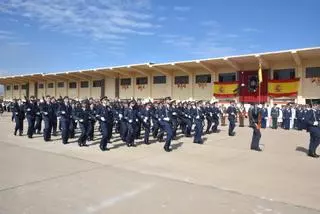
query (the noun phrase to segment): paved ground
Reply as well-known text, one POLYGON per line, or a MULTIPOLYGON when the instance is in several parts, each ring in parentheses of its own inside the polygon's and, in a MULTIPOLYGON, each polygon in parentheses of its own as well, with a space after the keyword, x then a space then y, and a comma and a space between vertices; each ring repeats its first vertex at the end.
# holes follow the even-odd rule
POLYGON ((128 148, 116 138, 111 150, 107 152, 100 152, 97 145, 93 145, 87 148, 79 148, 75 142, 64 146, 59 139, 46 144, 40 136, 30 140, 26 136, 20 137, 13 136, 12 132, 14 124, 10 122, 9 116, 5 115, 0 120, 0 214, 20 214, 25 213, 38 214, 51 213, 56 214, 73 213, 78 214, 101 213, 198 213, 222 213, 289 214, 320 213, 320 173, 319 168, 320 160, 308 158, 305 153, 309 136, 304 132, 276 130, 263 130, 261 143, 264 144, 264 152, 260 153, 248 150, 252 131, 248 128, 237 128, 237 137, 227 137, 226 127, 222 127, 222 133, 207 135, 205 145, 196 145, 191 143, 191 139, 181 138, 173 143, 175 151, 168 153, 163 152, 163 143, 154 143, 150 145, 140 145, 135 148, 128 148))

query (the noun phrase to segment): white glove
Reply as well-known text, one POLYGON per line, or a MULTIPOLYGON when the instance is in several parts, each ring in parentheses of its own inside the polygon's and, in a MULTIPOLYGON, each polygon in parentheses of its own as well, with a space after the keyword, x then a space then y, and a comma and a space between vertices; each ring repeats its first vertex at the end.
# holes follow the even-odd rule
POLYGON ((58 120, 62 119, 60 118, 62 117, 57 117, 58 120))
POLYGON ((175 112, 173 112, 172 115, 177 115, 177 113, 175 112))
POLYGON ((121 114, 119 114, 119 118, 122 118, 124 116, 121 114))
POLYGON ((27 108, 27 111, 31 111, 31 109, 29 108, 27 108))
POLYGON ((191 116, 189 116, 187 117, 191 119, 191 116))
POLYGON ((196 115, 196 119, 199 119, 201 117, 197 116, 196 115))
POLYGON ((138 122, 138 119, 135 119, 136 122, 138 122))
POLYGON ((132 120, 130 118, 129 123, 132 123, 132 120))
POLYGON ((212 113, 210 111, 210 116, 212 116, 212 113))
POLYGON ((82 123, 83 121, 83 119, 81 119, 78 121, 82 123))
POLYGON ((146 119, 145 117, 144 122, 147 123, 147 118, 146 119))
POLYGON ((167 117, 165 117, 164 119, 165 121, 169 121, 171 120, 167 117))
POLYGON ((15 115, 18 115, 18 113, 15 113, 15 115))
POLYGON ((100 118, 102 119, 100 120, 105 121, 105 118, 103 117, 100 118))
POLYGON ((231 115, 234 115, 234 112, 232 112, 231 115))
POLYGON ((48 115, 48 112, 44 112, 45 115, 48 115))
POLYGON ((312 124, 315 126, 318 126, 319 122, 318 124, 318 121, 316 121, 312 124))
POLYGON ((265 117, 266 121, 268 118, 269 117, 265 117))
POLYGON ((65 114, 67 112, 63 111, 62 110, 61 114, 65 114))

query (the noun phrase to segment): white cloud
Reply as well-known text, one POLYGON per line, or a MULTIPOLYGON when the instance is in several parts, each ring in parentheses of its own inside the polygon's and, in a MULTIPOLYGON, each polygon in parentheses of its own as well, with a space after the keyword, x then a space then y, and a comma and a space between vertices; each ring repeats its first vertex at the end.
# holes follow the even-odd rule
POLYGON ((200 25, 207 27, 219 27, 220 26, 219 22, 218 22, 214 20, 206 20, 208 21, 204 21, 200 22, 200 25))
POLYGON ((187 6, 175 6, 174 9, 175 11, 182 12, 187 12, 191 10, 191 8, 187 6))
POLYGON ((11 40, 15 39, 15 37, 12 32, 8 31, 0 30, 0 40, 11 40))
POLYGON ((149 0, 97 0, 93 1, 77 0, 35 0, 31 1, 19 0, 7 0, 4 4, 5 12, 16 15, 20 15, 36 21, 40 24, 41 29, 47 29, 75 35, 88 36, 96 40, 124 40, 129 34, 144 35, 152 35, 154 30, 157 26, 153 24, 153 15, 149 13, 151 5, 149 0))
POLYGON ((226 37, 229 38, 238 38, 240 36, 236 34, 227 34, 226 37))
POLYGON ((185 21, 186 19, 186 17, 183 17, 179 16, 175 18, 179 21, 185 21))
POLYGON ((176 47, 185 48, 191 48, 194 42, 194 37, 186 36, 170 35, 172 36, 167 35, 170 37, 166 37, 162 42, 165 44, 168 44, 176 47))
POLYGON ((15 46, 27 46, 31 44, 28 42, 20 42, 16 41, 18 42, 9 42, 8 45, 15 46))
POLYGON ((162 22, 167 20, 167 17, 161 16, 163 17, 159 17, 158 20, 158 21, 162 22))
POLYGON ((246 32, 255 32, 256 33, 261 32, 261 30, 254 28, 244 28, 243 31, 246 32))

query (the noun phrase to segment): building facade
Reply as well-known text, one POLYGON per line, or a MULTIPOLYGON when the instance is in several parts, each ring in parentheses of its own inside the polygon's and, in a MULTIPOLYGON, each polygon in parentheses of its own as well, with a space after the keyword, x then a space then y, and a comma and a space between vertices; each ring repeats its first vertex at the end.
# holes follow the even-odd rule
POLYGON ((58 97, 68 96, 72 98, 84 99, 89 97, 98 98, 105 96, 112 98, 128 99, 132 97, 160 99, 170 95, 173 99, 184 100, 191 98, 195 100, 205 100, 216 99, 223 103, 232 100, 245 103, 259 102, 276 103, 295 102, 303 104, 311 100, 315 101, 320 100, 320 48, 307 48, 292 50, 217 58, 198 60, 156 64, 150 63, 113 67, 99 68, 77 71, 57 73, 42 73, 17 76, 1 77, 0 82, 4 87, 4 99, 9 100, 33 96, 40 98, 47 95, 58 97), (259 64, 262 68, 262 84, 258 83, 258 74, 259 64))

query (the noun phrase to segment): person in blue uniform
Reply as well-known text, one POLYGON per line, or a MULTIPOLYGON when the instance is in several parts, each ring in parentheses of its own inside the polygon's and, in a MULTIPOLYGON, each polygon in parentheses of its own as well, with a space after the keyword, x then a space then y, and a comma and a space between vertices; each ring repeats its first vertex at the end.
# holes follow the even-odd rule
POLYGON ((136 135, 136 131, 138 123, 138 117, 137 112, 135 108, 136 102, 135 100, 131 100, 128 105, 129 105, 127 109, 125 109, 124 116, 124 117, 127 122, 128 131, 126 139, 126 143, 128 147, 132 147, 136 146, 134 142, 136 135))
POLYGON ((269 116, 268 114, 268 110, 265 106, 264 104, 261 110, 261 119, 262 117, 261 122, 261 128, 265 129, 267 125, 267 121, 269 116))
POLYGON ((59 122, 61 125, 62 144, 68 144, 69 134, 69 130, 71 118, 72 112, 72 107, 69 101, 69 99, 66 95, 63 100, 63 103, 60 104, 57 113, 60 121, 59 122))
POLYGON ((193 143, 199 144, 203 144, 202 136, 203 132, 203 126, 204 114, 202 108, 201 110, 201 106, 202 102, 200 101, 198 102, 193 104, 193 107, 191 112, 195 126, 194 131, 195 129, 194 139, 193 143))
POLYGON ((151 126, 151 104, 152 103, 148 102, 144 105, 144 107, 139 113, 141 121, 145 131, 144 136, 144 143, 146 144, 150 144, 149 142, 149 138, 151 126))
POLYGON ((53 107, 51 103, 51 99, 50 96, 48 96, 45 98, 45 102, 41 105, 42 118, 43 117, 45 127, 44 128, 43 133, 44 141, 49 142, 47 141, 51 141, 52 122, 54 115, 54 111, 53 107))
POLYGON ((32 138, 34 133, 35 122, 36 114, 36 110, 35 106, 36 104, 33 96, 29 98, 31 99, 29 100, 26 96, 26 102, 24 106, 24 111, 26 112, 26 116, 28 123, 28 127, 27 134, 28 138, 32 138))
POLYGON ((219 131, 218 127, 219 125, 219 119, 222 114, 222 113, 218 106, 218 102, 214 102, 213 104, 212 111, 212 116, 213 122, 212 129, 213 133, 218 133, 219 131))
POLYGON ((85 146, 87 146, 87 141, 88 135, 87 137, 89 122, 89 115, 90 111, 89 108, 89 104, 87 100, 83 100, 81 104, 81 108, 79 109, 78 110, 75 115, 75 119, 79 122, 79 125, 81 132, 78 139, 78 144, 80 147, 85 146))
MULTIPOLYGON (((259 124, 262 122, 260 121, 259 120, 259 115, 262 114, 261 109, 260 110, 257 106, 257 104, 252 104, 254 105, 249 111, 249 120, 250 126, 253 130, 253 132, 251 144, 251 150, 260 151, 262 151, 259 145, 260 140, 261 138, 261 134, 259 124)), ((262 118, 262 115, 261 116, 262 118)))
POLYGON ((43 103, 42 104, 40 100, 38 100, 35 106, 35 110, 36 114, 35 119, 35 125, 34 129, 36 133, 37 134, 41 134, 42 120, 42 116, 41 112, 40 107, 43 103))
POLYGON ((277 129, 278 127, 278 118, 280 114, 280 111, 278 107, 277 108, 277 104, 274 104, 274 105, 271 110, 272 125, 272 129, 277 129))
POLYGON ((315 108, 312 108, 312 106, 309 107, 311 107, 308 111, 306 115, 305 121, 306 123, 307 132, 309 132, 310 136, 309 147, 308 156, 315 158, 319 158, 319 156, 316 152, 318 145, 319 147, 320 141, 320 132, 319 119, 315 108))
POLYGON ((57 136, 57 131, 58 123, 58 119, 57 121, 58 113, 57 115, 58 111, 59 105, 57 101, 53 96, 51 99, 51 103, 53 110, 52 125, 52 134, 53 136, 57 136))
POLYGON ((107 97, 105 97, 101 99, 102 104, 98 110, 98 118, 100 122, 101 131, 102 133, 102 137, 100 142, 100 146, 101 151, 105 151, 110 149, 107 148, 107 146, 110 141, 110 125, 112 128, 113 119, 113 115, 112 110, 111 110, 109 101, 107 97))
POLYGON ((231 101, 230 104, 231 105, 227 108, 227 112, 226 113, 228 114, 229 126, 228 135, 231 136, 235 136, 235 132, 234 131, 235 127, 235 123, 237 115, 237 112, 234 101, 231 101))
POLYGON ((93 141, 94 139, 94 129, 96 121, 96 116, 97 112, 96 107, 94 103, 90 103, 89 112, 89 118, 88 131, 87 136, 88 136, 87 140, 89 141, 93 141))
POLYGON ((19 132, 19 136, 22 136, 23 132, 23 122, 25 118, 24 106, 22 100, 18 99, 20 100, 14 102, 13 107, 13 113, 15 122, 15 126, 14 135, 17 135, 18 130, 19 132))
POLYGON ((209 134, 212 126, 213 120, 213 108, 211 107, 209 102, 206 102, 204 110, 205 116, 207 123, 207 127, 205 133, 208 134, 209 134))
POLYGON ((285 106, 283 112, 283 127, 285 130, 289 130, 290 128, 290 120, 292 116, 292 114, 291 110, 289 106, 285 106))
POLYGON ((166 133, 167 134, 166 141, 164 146, 164 150, 167 152, 169 152, 173 150, 170 148, 172 139, 173 139, 173 131, 171 122, 172 118, 172 113, 170 110, 170 108, 171 98, 167 97, 165 100, 165 104, 163 108, 161 109, 160 114, 160 125, 166 133))

